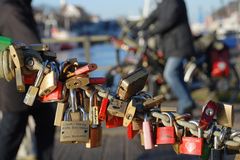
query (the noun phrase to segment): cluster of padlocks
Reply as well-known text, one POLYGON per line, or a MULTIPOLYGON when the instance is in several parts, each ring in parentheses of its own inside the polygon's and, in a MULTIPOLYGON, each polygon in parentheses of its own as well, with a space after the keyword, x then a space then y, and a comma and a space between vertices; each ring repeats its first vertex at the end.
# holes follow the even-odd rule
POLYGON ((197 121, 191 120, 191 115, 187 114, 181 115, 177 114, 175 108, 162 106, 161 104, 165 99, 161 95, 153 97, 143 90, 148 74, 145 69, 141 68, 122 78, 118 86, 116 93, 112 93, 101 84, 105 84, 105 78, 101 77, 91 77, 90 73, 96 69, 98 65, 78 62, 77 59, 70 59, 58 64, 56 60, 56 55, 51 52, 47 45, 36 45, 26 46, 22 44, 18 44, 6 39, 0 39, 0 51, 5 52, 8 57, 8 65, 0 65, 0 70, 4 70, 0 77, 9 80, 16 78, 17 91, 25 92, 25 85, 29 85, 24 101, 25 105, 32 106, 35 100, 37 99, 44 103, 48 103, 57 102, 57 106, 54 125, 60 127, 60 142, 67 143, 84 143, 87 148, 93 148, 101 145, 102 129, 102 124, 105 123, 107 129, 121 126, 126 127, 128 139, 132 139, 139 134, 141 138, 141 142, 145 149, 151 149, 158 145, 169 144, 173 145, 176 153, 202 156, 203 159, 207 159, 211 150, 218 152, 224 150, 240 150, 240 132, 232 130, 233 124, 233 106, 210 101, 203 107, 201 118, 197 121))

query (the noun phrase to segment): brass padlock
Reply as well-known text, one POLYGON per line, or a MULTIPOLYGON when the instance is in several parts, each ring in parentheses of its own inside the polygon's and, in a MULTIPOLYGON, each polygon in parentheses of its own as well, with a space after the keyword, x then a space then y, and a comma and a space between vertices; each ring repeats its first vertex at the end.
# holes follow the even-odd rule
POLYGON ((39 86, 42 81, 42 80, 44 77, 44 70, 48 61, 46 61, 44 65, 42 67, 38 72, 35 82, 34 81, 34 86, 30 86, 28 89, 28 90, 24 99, 24 104, 29 105, 27 106, 32 106, 34 102, 39 90, 39 86))
POLYGON ((150 109, 160 105, 164 100, 165 102, 165 97, 163 95, 160 95, 156 96, 152 98, 147 99, 143 104, 144 108, 149 109, 150 107, 150 109))
POLYGON ((89 84, 89 78, 86 74, 86 76, 81 75, 77 75, 77 76, 72 77, 66 80, 66 84, 65 84, 68 89, 74 89, 83 87, 89 84))
POLYGON ((131 97, 144 88, 148 75, 148 73, 145 68, 140 68, 135 71, 122 78, 118 86, 117 93, 120 98, 120 99, 125 100, 129 99, 131 97))
POLYGON ((125 113, 123 121, 123 125, 124 127, 128 127, 128 126, 132 121, 134 117, 136 110, 136 106, 134 100, 136 99, 132 99, 128 105, 125 113))
POLYGON ((59 74, 59 71, 58 70, 55 62, 51 62, 49 63, 51 67, 51 68, 50 72, 46 74, 41 83, 39 90, 39 95, 40 97, 45 96, 49 94, 56 89, 57 85, 57 80, 58 82, 57 78, 59 74))
POLYGON ((226 104, 222 104, 218 103, 219 109, 217 113, 217 122, 220 126, 221 125, 225 127, 229 127, 232 128, 233 126, 234 118, 233 109, 233 105, 226 104))
POLYGON ((59 126, 60 128, 61 124, 61 123, 63 119, 65 111, 66 111, 67 103, 59 102, 57 103, 57 107, 55 115, 54 126, 59 126))
POLYGON ((71 108, 68 108, 65 113, 64 117, 64 121, 61 122, 60 138, 60 142, 63 143, 84 143, 88 142, 89 138, 89 122, 87 119, 86 112, 83 112, 82 120, 80 121, 70 121, 70 116, 71 108))
POLYGON ((138 131, 142 129, 142 120, 139 118, 133 118, 132 123, 132 127, 133 131, 138 131))
POLYGON ((114 98, 112 98, 109 103, 109 105, 107 109, 108 113, 114 116, 120 117, 124 117, 127 106, 128 106, 128 102, 125 102, 125 101, 114 98))
POLYGON ((22 68, 24 64, 23 59, 23 55, 21 49, 17 49, 12 45, 10 45, 9 48, 10 54, 14 63, 16 68, 15 67, 16 82, 17 90, 20 92, 25 92, 25 84, 23 83, 23 79, 22 75, 21 66, 22 68))

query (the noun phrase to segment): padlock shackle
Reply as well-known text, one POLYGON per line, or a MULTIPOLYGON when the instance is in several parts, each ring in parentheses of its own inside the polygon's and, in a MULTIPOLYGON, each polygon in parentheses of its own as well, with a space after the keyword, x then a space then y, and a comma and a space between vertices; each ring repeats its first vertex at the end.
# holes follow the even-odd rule
POLYGON ((76 112, 77 110, 77 105, 76 94, 76 90, 74 89, 69 89, 70 96, 70 100, 71 104, 72 112, 76 112))
POLYGON ((68 107, 65 111, 63 119, 65 121, 69 121, 70 120, 70 116, 71 108, 68 107))
POLYGON ((169 119, 170 126, 173 126, 173 115, 167 112, 163 112, 162 114, 167 115, 169 119))
POLYGON ((90 98, 89 96, 90 100, 90 107, 89 105, 90 109, 94 106, 93 105, 94 96, 97 92, 97 90, 94 89, 90 94, 90 98))
POLYGON ((84 114, 82 114, 83 121, 87 121, 89 116, 88 114, 83 107, 79 107, 80 111, 84 114))
POLYGON ((195 121, 191 120, 192 121, 188 121, 191 123, 195 125, 196 125, 196 126, 198 129, 198 138, 202 138, 203 131, 202 128, 199 127, 199 123, 195 121))
POLYGON ((39 86, 41 83, 44 77, 43 74, 44 76, 44 71, 48 62, 48 60, 46 60, 42 66, 42 68, 38 71, 35 82, 34 83, 34 87, 39 87, 39 86))

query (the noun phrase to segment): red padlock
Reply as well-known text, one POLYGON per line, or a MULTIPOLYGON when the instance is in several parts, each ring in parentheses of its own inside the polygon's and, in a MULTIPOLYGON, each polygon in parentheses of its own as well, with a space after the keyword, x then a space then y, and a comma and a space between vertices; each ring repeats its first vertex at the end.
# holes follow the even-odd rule
MULTIPOLYGON (((198 137, 185 137, 187 136, 182 137, 182 140, 179 146, 179 150, 180 154, 184 154, 193 155, 201 156, 202 154, 203 146, 204 142, 203 144, 202 131, 202 129, 198 127, 198 137)), ((185 132, 186 134, 186 131, 185 132)))
POLYGON ((66 90, 65 90, 61 81, 58 81, 57 83, 57 87, 54 91, 49 94, 42 97, 40 97, 40 101, 43 103, 47 103, 56 102, 62 101, 64 98, 64 92, 66 92, 66 90))
POLYGON ((203 109, 200 120, 199 125, 199 127, 203 129, 204 130, 208 128, 208 126, 211 126, 208 124, 211 124, 215 115, 217 114, 219 107, 215 102, 211 101, 209 101, 203 109))
POLYGON ((109 102, 109 99, 107 98, 103 98, 101 104, 99 112, 99 120, 100 120, 104 121, 106 118, 107 111, 107 107, 109 102))
POLYGON ((37 74, 38 73, 34 73, 30 74, 29 75, 27 74, 23 75, 23 78, 24 84, 29 85, 33 85, 35 81, 37 74))
POLYGON ((102 77, 92 77, 90 78, 89 79, 89 83, 93 85, 98 84, 105 84, 106 82, 106 78, 102 77))
POLYGON ((175 142, 175 129, 173 125, 173 120, 172 116, 168 113, 162 113, 168 116, 169 117, 170 125, 170 126, 161 127, 157 127, 156 140, 156 144, 174 144, 175 142))
POLYGON ((133 128, 132 123, 130 123, 127 128, 127 136, 129 140, 131 140, 135 137, 134 136, 138 134, 138 131, 134 131, 133 128))
POLYGON ((123 123, 123 118, 121 117, 112 116, 107 114, 106 119, 106 128, 112 128, 121 127, 123 123))

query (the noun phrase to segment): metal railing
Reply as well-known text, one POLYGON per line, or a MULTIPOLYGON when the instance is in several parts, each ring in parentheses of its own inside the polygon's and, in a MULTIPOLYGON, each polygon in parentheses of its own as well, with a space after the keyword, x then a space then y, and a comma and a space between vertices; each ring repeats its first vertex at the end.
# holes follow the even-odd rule
POLYGON ((91 59, 90 56, 90 50, 92 43, 103 42, 109 42, 110 38, 110 36, 106 35, 94 35, 92 36, 87 36, 71 37, 62 39, 48 38, 44 38, 43 37, 42 42, 47 44, 60 43, 66 43, 71 42, 78 43, 82 43, 84 50, 85 57, 87 62, 89 63, 91 59))

